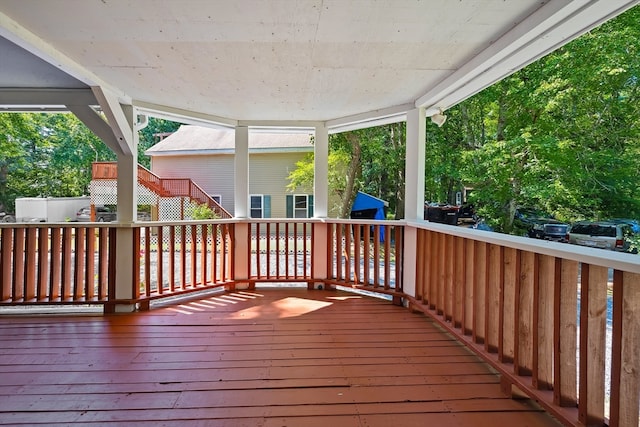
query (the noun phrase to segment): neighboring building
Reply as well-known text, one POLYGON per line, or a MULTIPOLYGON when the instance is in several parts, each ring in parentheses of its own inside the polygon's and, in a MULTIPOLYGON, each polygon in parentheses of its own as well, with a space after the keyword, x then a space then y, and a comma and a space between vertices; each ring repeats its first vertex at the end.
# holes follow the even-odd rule
MULTIPOLYGON (((177 131, 146 151, 145 154, 151 157, 151 171, 162 178, 189 178, 206 192, 229 212, 234 214, 234 165, 235 135, 233 130, 224 130, 191 125, 182 125, 177 131)), ((291 192, 287 190, 288 176, 296 167, 296 163, 313 151, 310 133, 281 133, 257 131, 250 131, 249 137, 250 213, 251 217, 273 218, 288 217, 304 218, 313 216, 313 195, 302 191, 291 192)))

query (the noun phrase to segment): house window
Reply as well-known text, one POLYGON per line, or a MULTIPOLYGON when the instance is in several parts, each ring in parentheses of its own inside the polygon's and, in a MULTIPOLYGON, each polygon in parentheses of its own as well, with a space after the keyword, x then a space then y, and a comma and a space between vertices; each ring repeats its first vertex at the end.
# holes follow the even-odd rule
POLYGON ((250 218, 271 218, 271 195, 250 195, 250 218))
POLYGON ((297 194, 295 195, 286 195, 286 214, 288 218, 308 218, 313 217, 313 195, 297 194))
POLYGON ((263 218, 263 195, 250 195, 250 218, 263 218))
POLYGON ((219 194, 211 194, 210 196, 214 201, 220 205, 222 205, 222 196, 219 194))
POLYGON ((308 214, 308 202, 307 195, 294 195, 294 218, 307 218, 308 214))

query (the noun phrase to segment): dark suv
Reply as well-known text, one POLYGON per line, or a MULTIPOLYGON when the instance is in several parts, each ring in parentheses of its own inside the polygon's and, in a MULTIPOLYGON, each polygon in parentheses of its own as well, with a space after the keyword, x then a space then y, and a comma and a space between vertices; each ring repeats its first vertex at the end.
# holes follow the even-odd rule
POLYGON ((528 237, 563 242, 567 242, 567 233, 569 228, 569 224, 564 223, 555 219, 543 212, 534 209, 526 208, 518 208, 515 213, 514 220, 514 225, 524 230, 528 237))

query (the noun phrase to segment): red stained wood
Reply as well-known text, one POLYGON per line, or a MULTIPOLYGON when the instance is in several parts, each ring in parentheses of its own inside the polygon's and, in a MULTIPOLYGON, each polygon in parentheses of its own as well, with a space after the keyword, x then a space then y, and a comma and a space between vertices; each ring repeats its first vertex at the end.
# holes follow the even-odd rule
POLYGON ((465 347, 446 334, 427 317, 393 305, 389 301, 337 291, 310 291, 305 288, 260 289, 212 295, 178 304, 153 307, 149 312, 102 316, 5 316, 0 318, 0 424, 92 425, 247 426, 487 426, 504 425, 555 426, 554 420, 527 400, 513 400, 502 395, 499 377, 465 347))

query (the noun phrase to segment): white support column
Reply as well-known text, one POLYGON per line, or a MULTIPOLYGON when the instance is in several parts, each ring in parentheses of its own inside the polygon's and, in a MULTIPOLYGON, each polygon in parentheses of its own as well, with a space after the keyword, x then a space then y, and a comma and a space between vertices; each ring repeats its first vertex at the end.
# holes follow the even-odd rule
MULTIPOLYGON (((247 126, 237 126, 235 129, 235 153, 234 157, 235 199, 234 218, 250 218, 249 203, 249 134, 247 126)), ((243 282, 243 279, 249 279, 248 262, 248 240, 251 229, 250 224, 245 222, 236 222, 234 229, 234 254, 233 258, 234 266, 235 284, 232 289, 245 289, 249 286, 248 282, 243 282)))
POLYGON ((422 220, 424 216, 425 144, 426 146, 426 131, 425 112, 424 108, 418 108, 407 112, 406 137, 406 149, 405 172, 406 177, 405 190, 405 219, 410 221, 413 220, 422 220))
MULTIPOLYGON (((138 135, 134 124, 136 120, 133 107, 123 105, 123 111, 127 114, 128 128, 120 130, 129 132, 125 139, 132 141, 132 150, 117 153, 118 172, 117 179, 117 224, 131 224, 137 216, 137 155, 138 135)), ((116 263, 117 267, 115 271, 116 299, 133 299, 133 291, 132 280, 138 272, 133 272, 132 258, 138 255, 133 243, 133 229, 128 227, 118 227, 116 233, 116 263)), ((130 312, 136 310, 134 305, 119 305, 115 307, 115 312, 130 312)))
POLYGON ((234 167, 235 189, 234 216, 237 218, 246 218, 250 217, 248 208, 249 198, 249 140, 248 127, 244 126, 237 126, 235 129, 235 144, 234 167))
POLYGON ((314 156, 314 218, 326 218, 328 215, 328 142, 328 128, 324 125, 315 127, 314 156))
MULTIPOLYGON (((328 128, 323 124, 315 127, 314 156, 314 218, 324 218, 328 217, 328 128)), ((328 243, 327 236, 328 224, 319 222, 313 224, 313 252, 315 255, 313 265, 312 277, 319 279, 319 282, 309 284, 315 288, 319 288, 325 284, 320 279, 326 279, 328 261, 326 256, 328 243)))
MULTIPOLYGON (((418 108, 407 112, 406 137, 406 154, 405 167, 406 171, 405 196, 405 216, 407 221, 423 220, 424 216, 424 195, 425 161, 426 128, 424 108, 418 108)), ((403 288, 405 293, 412 296, 416 295, 416 265, 417 229, 408 225, 405 229, 403 244, 404 244, 403 281, 403 288)))

